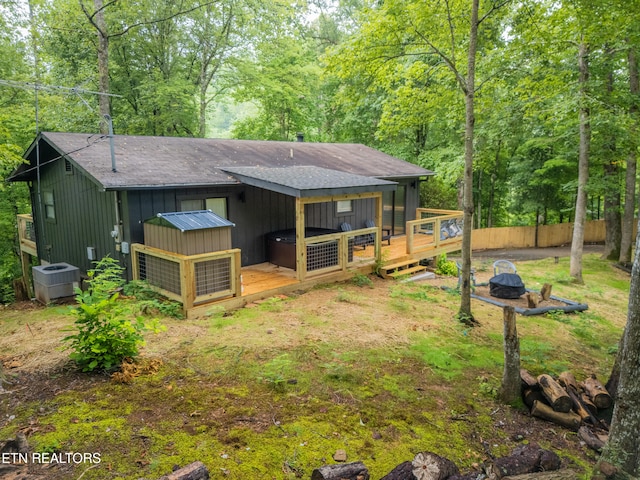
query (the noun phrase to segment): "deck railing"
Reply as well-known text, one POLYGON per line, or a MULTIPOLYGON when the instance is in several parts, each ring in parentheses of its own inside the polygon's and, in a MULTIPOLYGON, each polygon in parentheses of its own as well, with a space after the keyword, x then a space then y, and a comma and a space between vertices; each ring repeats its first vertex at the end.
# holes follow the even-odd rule
POLYGON ((181 302, 185 312, 195 305, 229 297, 241 296, 240 259, 240 249, 234 249, 194 255, 183 255, 140 244, 131 244, 133 278, 137 280, 145 280, 168 298, 181 302))
POLYGON ((18 237, 21 251, 28 253, 34 256, 37 256, 37 251, 35 230, 32 215, 28 214, 17 214, 18 237))
POLYGON ((463 212, 452 210, 442 210, 419 208, 416 211, 416 220, 406 222, 406 245, 408 254, 415 254, 432 250, 448 245, 458 244, 461 242, 463 229, 463 212))
POLYGON ((306 252, 306 271, 304 276, 308 277, 342 270, 343 271, 352 265, 375 261, 375 250, 379 248, 378 227, 372 227, 346 232, 341 232, 304 238, 304 248, 306 252))

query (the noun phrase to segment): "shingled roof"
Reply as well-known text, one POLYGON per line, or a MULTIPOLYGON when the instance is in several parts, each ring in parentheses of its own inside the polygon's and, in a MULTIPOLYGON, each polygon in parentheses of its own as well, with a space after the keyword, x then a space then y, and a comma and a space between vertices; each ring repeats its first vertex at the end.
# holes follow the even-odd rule
POLYGON ((351 174, 384 179, 393 179, 433 175, 433 172, 361 144, 345 144, 167 137, 114 135, 113 142, 115 172, 113 171, 110 141, 107 135, 74 133, 42 132, 26 152, 25 158, 30 162, 19 167, 10 177, 9 181, 25 181, 35 179, 36 145, 39 139, 40 159, 41 164, 63 158, 84 173, 102 188, 106 190, 117 190, 234 184, 241 182, 229 172, 236 167, 268 167, 313 166, 351 174))

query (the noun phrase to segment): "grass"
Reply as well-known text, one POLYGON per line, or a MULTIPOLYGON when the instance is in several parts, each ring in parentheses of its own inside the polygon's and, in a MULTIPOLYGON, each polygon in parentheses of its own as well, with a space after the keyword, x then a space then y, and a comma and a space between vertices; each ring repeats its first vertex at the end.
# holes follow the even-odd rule
MULTIPOLYGON (((364 461, 373 479, 383 477, 398 464, 426 450, 445 456, 467 471, 490 454, 502 456, 518 445, 517 434, 559 452, 566 465, 587 473, 594 458, 571 433, 527 416, 521 408, 501 405, 495 399, 502 373, 502 309, 474 300, 472 309, 481 326, 469 329, 454 320, 460 297, 439 287, 441 283, 455 285, 456 278, 422 283, 405 283, 358 277, 354 281, 322 286, 291 298, 274 298, 255 306, 227 313, 213 308, 209 317, 191 320, 161 319, 168 331, 148 336, 142 357, 163 360, 159 373, 141 375, 129 384, 115 384, 103 376, 77 373, 66 361, 66 354, 59 351, 60 329, 72 323, 63 308, 4 309, 0 314, 0 360, 18 365, 8 373, 28 389, 19 403, 12 395, 0 395, 0 440, 27 428, 31 445, 39 452, 101 452, 101 465, 88 471, 83 464, 73 470, 47 471, 47 478, 120 479, 155 478, 196 460, 203 461, 214 478, 309 478, 313 469, 330 462, 336 449, 346 449, 349 461, 364 461)), ((578 314, 518 317, 522 366, 535 374, 571 370, 579 379, 592 373, 606 380, 626 318, 628 276, 594 256, 585 256, 584 286, 562 281, 568 269, 568 259, 519 262, 516 267, 530 289, 552 282, 554 295, 589 303, 589 311, 578 314)), ((491 275, 490 269, 482 269, 478 275, 491 275)))

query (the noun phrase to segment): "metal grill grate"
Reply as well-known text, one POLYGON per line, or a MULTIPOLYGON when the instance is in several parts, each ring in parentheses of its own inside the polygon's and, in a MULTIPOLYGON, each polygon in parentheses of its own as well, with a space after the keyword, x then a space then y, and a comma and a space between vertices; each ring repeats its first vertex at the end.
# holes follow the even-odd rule
POLYGON ((166 259, 148 255, 142 252, 137 252, 139 268, 139 278, 146 281, 150 284, 181 296, 180 270, 180 264, 166 259))
POLYGON ((231 289, 231 257, 206 261, 195 263, 196 291, 196 295, 199 296, 231 289))
POLYGON ((338 265, 339 261, 339 254, 338 241, 336 240, 329 241, 307 245, 307 271, 311 271, 338 265))

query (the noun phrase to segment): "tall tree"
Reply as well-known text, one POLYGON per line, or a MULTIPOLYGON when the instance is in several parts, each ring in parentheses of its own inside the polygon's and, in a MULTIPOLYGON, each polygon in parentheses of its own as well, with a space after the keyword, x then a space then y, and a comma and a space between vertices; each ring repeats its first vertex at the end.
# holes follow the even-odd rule
POLYGON ((583 284, 582 269, 582 256, 584 240, 584 232, 587 215, 587 185, 589 177, 589 160, 591 136, 590 109, 588 95, 589 65, 588 61, 589 47, 583 37, 580 42, 578 48, 578 60, 580 95, 579 118, 579 132, 580 137, 578 165, 578 186, 576 196, 576 202, 570 260, 570 274, 577 283, 583 284))
POLYGON ((638 433, 640 429, 640 383, 637 377, 638 368, 640 364, 640 234, 636 236, 635 253, 631 276, 627 322, 621 344, 619 355, 620 374, 612 420, 608 440, 599 459, 599 467, 605 461, 621 470, 612 478, 619 479, 639 478, 640 474, 640 437, 638 433))

